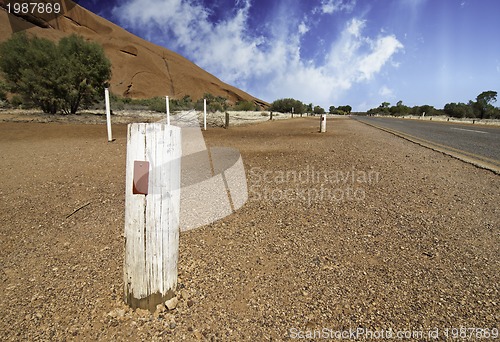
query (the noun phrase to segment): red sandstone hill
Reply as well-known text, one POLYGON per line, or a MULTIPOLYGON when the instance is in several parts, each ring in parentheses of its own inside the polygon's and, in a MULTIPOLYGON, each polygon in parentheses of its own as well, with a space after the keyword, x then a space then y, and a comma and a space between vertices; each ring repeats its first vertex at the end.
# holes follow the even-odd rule
POLYGON ((64 15, 54 18, 44 18, 40 15, 19 17, 6 12, 6 0, 0 0, 0 42, 9 39, 14 32, 24 30, 33 35, 53 40, 58 40, 63 37, 75 33, 89 40, 97 42, 102 45, 107 56, 112 61, 112 76, 110 90, 115 94, 126 97, 137 98, 148 98, 167 95, 173 98, 181 98, 188 94, 195 100, 201 98, 206 93, 226 97, 232 103, 242 100, 251 101, 263 107, 268 106, 266 102, 260 100, 237 88, 225 83, 178 54, 144 40, 130 33, 118 26, 68 0, 61 1, 64 9, 64 15))

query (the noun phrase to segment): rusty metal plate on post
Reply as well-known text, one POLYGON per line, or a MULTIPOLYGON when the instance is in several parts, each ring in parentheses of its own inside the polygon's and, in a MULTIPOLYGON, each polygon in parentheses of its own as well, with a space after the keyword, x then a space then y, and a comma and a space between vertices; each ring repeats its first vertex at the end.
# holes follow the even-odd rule
POLYGON ((149 176, 149 161, 134 161, 133 182, 133 194, 141 194, 146 195, 148 194, 149 176))

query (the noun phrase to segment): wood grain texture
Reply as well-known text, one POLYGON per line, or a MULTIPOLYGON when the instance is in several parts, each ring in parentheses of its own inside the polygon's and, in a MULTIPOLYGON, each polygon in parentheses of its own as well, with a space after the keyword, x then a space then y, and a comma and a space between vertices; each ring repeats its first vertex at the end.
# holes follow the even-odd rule
POLYGON ((125 209, 125 244, 124 281, 125 301, 133 308, 142 308, 154 311, 156 305, 171 297, 177 285, 177 269, 179 234, 180 180, 181 139, 180 128, 160 123, 147 124, 143 123, 128 124, 127 141, 127 159, 125 209), (135 160, 142 160, 150 162, 148 195, 133 194, 133 165, 135 160))

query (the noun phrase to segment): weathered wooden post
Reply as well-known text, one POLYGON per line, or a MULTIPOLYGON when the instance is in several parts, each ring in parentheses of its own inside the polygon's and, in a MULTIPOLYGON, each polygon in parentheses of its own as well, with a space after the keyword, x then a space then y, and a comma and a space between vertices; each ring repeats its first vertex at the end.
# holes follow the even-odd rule
POLYGON ((224 128, 228 129, 229 127, 229 113, 227 112, 225 112, 225 126, 224 128))
POLYGON ((326 116, 325 114, 321 114, 320 117, 320 133, 322 133, 326 132, 326 116))
POLYGON ((112 136, 111 119, 110 99, 109 98, 109 89, 107 88, 105 88, 105 100, 106 112, 107 132, 108 138, 108 142, 112 142, 113 140, 112 136))
POLYGON ((273 113, 274 112, 270 111, 270 120, 273 120, 273 113))
POLYGON ((125 302, 134 309, 139 308, 155 311, 157 305, 173 297, 177 284, 177 270, 179 235, 181 133, 181 128, 163 123, 134 123, 128 125, 127 140, 126 175, 125 218, 124 296, 125 302))
POLYGON ((170 97, 166 96, 166 107, 167 121, 167 125, 170 125, 170 113, 169 102, 169 98, 170 97))
POLYGON ((207 126, 206 120, 207 116, 206 103, 206 99, 204 99, 204 114, 203 119, 204 129, 206 132, 207 126))

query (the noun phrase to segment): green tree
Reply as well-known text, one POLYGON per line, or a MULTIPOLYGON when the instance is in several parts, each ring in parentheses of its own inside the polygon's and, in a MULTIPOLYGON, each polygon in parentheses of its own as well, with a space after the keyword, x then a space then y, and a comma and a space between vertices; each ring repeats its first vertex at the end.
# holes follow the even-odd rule
POLYGON ((320 106, 315 106, 313 110, 314 114, 324 114, 325 112, 325 110, 320 106))
POLYGON ((312 103, 308 103, 310 104, 306 105, 306 109, 305 109, 307 113, 312 113, 313 111, 313 105, 312 103))
POLYGON ((445 105, 443 110, 445 114, 451 117, 459 118, 470 117, 468 118, 474 117, 474 111, 472 106, 464 103, 449 103, 445 105))
POLYGON ((271 105, 270 109, 271 111, 275 111, 283 113, 289 113, 293 110, 291 109, 294 108, 294 113, 297 114, 301 114, 306 112, 307 108, 305 104, 298 100, 291 98, 282 98, 284 99, 279 99, 274 101, 271 105))
POLYGON ((392 115, 396 116, 400 116, 405 115, 409 113, 411 109, 408 106, 404 105, 402 101, 401 100, 397 102, 396 106, 392 106, 389 110, 392 115))
POLYGON ((7 99, 7 95, 8 87, 1 79, 0 82, 0 101, 6 101, 7 99))
POLYGON ((56 96, 59 86, 57 83, 57 75, 54 61, 58 59, 57 46, 52 42, 48 40, 36 38, 29 39, 24 33, 13 35, 12 38, 0 45, 0 68, 3 72, 12 92, 20 94, 25 102, 30 101, 41 108, 44 112, 55 113, 59 107, 61 101, 56 96))
POLYGON ((427 105, 423 105, 421 106, 420 107, 420 112, 421 114, 425 113, 426 116, 431 116, 436 115, 436 110, 433 106, 427 105))
POLYGON ((111 76, 111 63, 106 57, 101 46, 95 43, 85 41, 82 37, 75 35, 71 35, 60 40, 58 47, 59 52, 61 56, 61 66, 66 70, 59 70, 63 72, 59 79, 62 86, 60 95, 64 100, 62 103, 62 110, 66 113, 75 113, 81 105, 87 107, 98 100, 102 95, 107 82, 111 76))
POLYGON ((64 38, 57 44, 49 40, 35 37, 30 38, 24 33, 19 33, 0 45, 0 68, 9 84, 12 92, 20 94, 26 101, 30 101, 47 113, 56 113, 59 109, 66 113, 75 113, 81 105, 88 106, 103 96, 103 89, 111 74, 111 64, 104 54, 102 47, 95 43, 87 42, 81 37, 74 35, 64 38))
POLYGON ((344 115, 348 114, 352 111, 352 107, 350 105, 346 105, 344 106, 339 106, 337 109, 342 112, 339 114, 344 114, 344 115))
POLYGON ((336 109, 335 106, 330 106, 329 109, 329 114, 334 114, 336 109))
POLYGON ((486 114, 493 109, 493 105, 492 104, 496 102, 497 92, 495 91, 484 91, 476 97, 476 103, 478 108, 480 112, 480 117, 481 119, 485 118, 485 114, 486 114))

